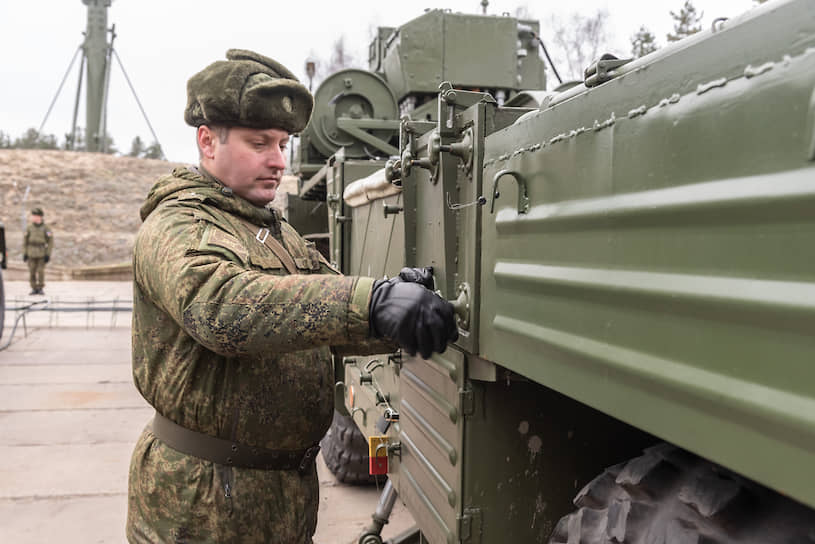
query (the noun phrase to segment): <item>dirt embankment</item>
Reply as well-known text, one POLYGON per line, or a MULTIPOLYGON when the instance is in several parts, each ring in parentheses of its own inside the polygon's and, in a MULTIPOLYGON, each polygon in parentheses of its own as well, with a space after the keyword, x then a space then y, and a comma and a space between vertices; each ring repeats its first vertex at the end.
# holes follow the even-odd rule
POLYGON ((165 161, 114 156, 96 153, 12 149, 0 151, 0 219, 5 225, 9 260, 13 263, 22 261, 22 220, 27 220, 31 209, 38 206, 43 208, 46 222, 53 230, 55 242, 51 263, 58 267, 72 268, 81 266, 115 264, 129 262, 136 231, 140 224, 139 209, 150 188, 159 176, 170 172, 177 164, 165 161))
MULTIPOLYGON (((5 224, 9 262, 22 270, 22 252, 23 222, 28 220, 31 208, 42 207, 45 213, 45 221, 54 233, 55 247, 47 272, 62 276, 79 267, 93 267, 130 263, 136 233, 141 223, 139 210, 149 190, 160 176, 183 164, 158 160, 121 157, 97 153, 11 149, 0 151, 0 221, 5 224)), ((274 203, 286 217, 287 193, 297 193, 297 177, 285 175, 274 203)))

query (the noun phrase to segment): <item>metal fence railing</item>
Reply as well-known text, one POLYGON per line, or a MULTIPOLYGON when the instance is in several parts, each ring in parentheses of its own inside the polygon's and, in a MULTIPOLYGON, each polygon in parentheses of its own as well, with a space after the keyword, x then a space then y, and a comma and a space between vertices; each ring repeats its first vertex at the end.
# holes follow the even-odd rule
POLYGON ((54 298, 37 301, 33 301, 26 299, 6 299, 6 313, 14 316, 10 331, 4 343, 0 344, 0 352, 10 346, 21 324, 24 336, 28 336, 28 316, 41 314, 47 316, 47 320, 38 320, 36 326, 54 327, 63 326, 77 326, 78 322, 76 317, 83 313, 85 314, 84 327, 89 328, 97 326, 96 317, 102 313, 110 313, 109 322, 105 324, 110 328, 116 327, 118 314, 125 312, 132 312, 133 300, 116 298, 99 300, 94 297, 87 297, 81 300, 73 300, 54 298), (64 323, 66 314, 75 318, 70 323, 64 323))

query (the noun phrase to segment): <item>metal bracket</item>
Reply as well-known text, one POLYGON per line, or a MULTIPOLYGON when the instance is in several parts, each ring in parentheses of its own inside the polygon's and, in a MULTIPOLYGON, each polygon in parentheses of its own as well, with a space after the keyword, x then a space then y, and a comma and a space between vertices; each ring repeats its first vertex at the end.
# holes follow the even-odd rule
POLYGON ((620 59, 613 55, 606 53, 588 67, 584 73, 584 83, 586 87, 594 87, 612 79, 617 76, 612 71, 632 61, 632 58, 624 59, 620 59))
POLYGON ((474 395, 472 390, 466 387, 459 390, 460 407, 462 415, 467 416, 472 416, 475 412, 475 404, 474 395))
POLYGON ((430 164, 434 165, 438 164, 440 153, 448 153, 459 158, 467 172, 472 171, 473 149, 473 132, 471 127, 463 131, 462 137, 460 141, 448 144, 441 144, 441 136, 438 130, 434 131, 427 145, 427 153, 430 160, 430 164))
POLYGON ((482 522, 482 518, 480 509, 474 508, 465 508, 463 515, 457 517, 458 530, 459 538, 462 543, 477 544, 481 543, 482 522))
POLYGON ((470 298, 470 286, 466 282, 460 284, 457 289, 457 299, 448 301, 452 304, 459 327, 466 330, 469 328, 470 298))
POLYGON ((397 186, 402 186, 402 178, 401 161, 399 157, 393 158, 386 161, 385 170, 385 177, 387 181, 397 186))
POLYGON ((384 152, 388 155, 394 155, 398 153, 398 149, 387 142, 365 131, 364 129, 381 130, 390 130, 395 133, 399 128, 399 121, 391 120, 369 119, 354 119, 341 117, 336 120, 337 127, 355 138, 376 148, 384 152))
POLYGON ((401 213, 405 209, 401 206, 395 205, 390 205, 386 203, 383 203, 383 207, 384 217, 387 217, 388 215, 401 213))
POLYGON ((365 426, 367 425, 367 411, 364 409, 360 407, 355 407, 351 412, 351 418, 354 419, 354 414, 358 411, 362 412, 362 425, 365 426))
POLYGON ((528 213, 530 206, 530 200, 528 195, 526 183, 521 175, 515 171, 505 169, 497 172, 493 178, 493 191, 491 203, 490 214, 494 213, 495 200, 500 196, 498 189, 498 183, 501 177, 508 175, 512 176, 518 185, 518 199, 517 210, 519 214, 524 214, 528 213))

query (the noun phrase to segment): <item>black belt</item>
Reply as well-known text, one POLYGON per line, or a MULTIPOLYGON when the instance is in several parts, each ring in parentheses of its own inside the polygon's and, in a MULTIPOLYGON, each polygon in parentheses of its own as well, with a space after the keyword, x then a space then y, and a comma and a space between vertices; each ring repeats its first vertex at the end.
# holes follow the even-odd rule
POLYGON ((296 470, 302 474, 310 470, 321 447, 316 444, 304 450, 274 450, 246 445, 186 429, 156 412, 151 425, 153 434, 172 449, 222 465, 265 470, 296 470))

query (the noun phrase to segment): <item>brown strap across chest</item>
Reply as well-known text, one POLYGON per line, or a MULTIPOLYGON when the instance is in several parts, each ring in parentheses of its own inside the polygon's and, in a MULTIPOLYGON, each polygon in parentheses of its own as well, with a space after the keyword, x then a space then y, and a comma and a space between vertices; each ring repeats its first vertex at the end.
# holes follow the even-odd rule
POLYGON ((260 228, 241 218, 239 219, 246 225, 249 230, 255 234, 255 239, 270 249, 281 262, 290 275, 298 273, 297 267, 292 257, 283 245, 273 236, 268 228, 262 227, 260 228))

